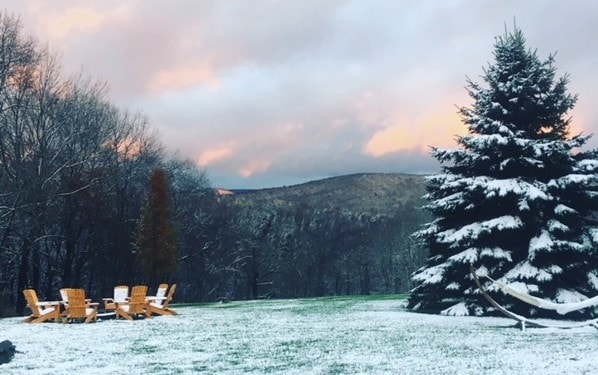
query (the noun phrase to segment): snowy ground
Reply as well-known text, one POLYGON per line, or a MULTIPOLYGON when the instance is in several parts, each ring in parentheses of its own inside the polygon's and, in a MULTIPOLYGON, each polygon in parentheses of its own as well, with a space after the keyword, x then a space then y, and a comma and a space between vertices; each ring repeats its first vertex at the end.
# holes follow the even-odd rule
POLYGON ((20 324, 21 318, 0 319, 0 340, 9 339, 16 345, 18 352, 9 364, 0 365, 1 374, 163 374, 383 374, 598 374, 598 329, 587 327, 568 330, 546 329, 529 329, 524 333, 514 327, 511 320, 499 318, 447 317, 411 313, 404 310, 402 300, 387 298, 358 297, 244 302, 178 307, 179 316, 163 317, 132 322, 108 320, 90 324, 20 324))

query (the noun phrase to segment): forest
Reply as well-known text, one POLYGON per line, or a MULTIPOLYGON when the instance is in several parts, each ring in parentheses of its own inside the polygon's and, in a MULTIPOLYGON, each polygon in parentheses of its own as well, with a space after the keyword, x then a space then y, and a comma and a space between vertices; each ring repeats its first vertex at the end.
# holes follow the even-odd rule
POLYGON ((182 274, 188 275, 190 288, 200 294, 202 300, 271 298, 358 294, 388 294, 409 291, 411 273, 425 262, 425 255, 417 246, 411 235, 429 215, 419 209, 424 191, 423 177, 398 174, 359 174, 326 179, 290 187, 221 195, 207 212, 211 216, 202 227, 206 236, 204 241, 198 238, 188 245, 201 248, 197 261, 185 262, 182 274))
MULTIPOLYGON (((422 263, 425 256, 417 252, 410 235, 426 217, 418 208, 423 190, 422 180, 417 177, 407 177, 405 189, 417 194, 382 213, 326 199, 307 203, 298 198, 264 198, 263 192, 242 192, 224 196, 211 186, 207 173, 189 160, 168 154, 145 116, 117 107, 108 100, 107 84, 79 75, 64 77, 57 55, 24 33, 17 17, 0 13, 0 316, 23 313, 25 305, 22 289, 35 288, 41 299, 56 299, 59 287, 82 287, 94 299, 111 295, 114 285, 153 284, 164 281, 178 284, 176 301, 194 301, 404 292, 410 287, 409 274, 422 263), (172 227, 174 246, 167 246, 157 259, 174 259, 172 266, 159 272, 147 266, 149 253, 140 247, 145 243, 144 215, 152 208, 150 176, 161 170, 168 181, 162 202, 168 214, 162 222, 172 227)), ((378 198, 379 207, 388 206, 388 196, 378 198)), ((361 191, 375 197, 375 191, 361 191)))

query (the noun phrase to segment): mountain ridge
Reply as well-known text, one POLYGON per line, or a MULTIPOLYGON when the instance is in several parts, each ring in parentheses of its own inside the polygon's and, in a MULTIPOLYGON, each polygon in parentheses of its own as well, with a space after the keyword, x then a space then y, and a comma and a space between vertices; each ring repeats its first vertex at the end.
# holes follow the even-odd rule
POLYGON ((257 202, 267 202, 280 205, 304 205, 326 209, 339 209, 354 212, 363 212, 385 214, 390 214, 402 206, 408 205, 421 206, 423 202, 423 196, 425 192, 424 175, 397 173, 356 173, 309 181, 295 185, 271 188, 230 190, 220 189, 218 194, 222 196, 227 195, 236 200, 245 200, 257 202))

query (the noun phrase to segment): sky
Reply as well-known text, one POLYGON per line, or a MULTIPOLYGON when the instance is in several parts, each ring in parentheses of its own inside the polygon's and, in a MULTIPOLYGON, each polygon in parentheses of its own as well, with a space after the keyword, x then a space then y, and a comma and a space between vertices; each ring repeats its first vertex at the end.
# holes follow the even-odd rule
MULTIPOLYGON (((515 24, 523 31, 529 45, 543 59, 556 52, 557 75, 570 74, 569 92, 580 95, 575 109, 571 112, 573 133, 595 134, 598 125, 598 77, 597 73, 598 2, 591 0, 441 0, 212 0, 84 0, 3 0, 0 10, 20 17, 24 30, 59 54, 65 74, 81 73, 108 84, 108 99, 122 109, 144 114, 169 153, 193 160, 207 173, 214 186, 229 188, 259 188, 290 185, 331 176, 367 172, 435 173, 441 166, 430 155, 430 147, 455 147, 455 136, 467 134, 456 108, 473 104, 465 89, 466 76, 481 84, 482 69, 492 62, 494 40, 515 24)), ((598 137, 590 139, 588 147, 598 147, 598 137)))

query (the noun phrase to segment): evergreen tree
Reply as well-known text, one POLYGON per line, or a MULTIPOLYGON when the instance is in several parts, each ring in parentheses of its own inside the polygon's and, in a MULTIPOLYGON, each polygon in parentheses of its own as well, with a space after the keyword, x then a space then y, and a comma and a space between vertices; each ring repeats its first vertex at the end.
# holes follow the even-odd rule
POLYGON ((148 199, 143 209, 136 246, 139 252, 139 258, 142 269, 151 282, 157 283, 169 279, 176 269, 177 263, 176 237, 172 219, 172 213, 167 178, 165 171, 161 169, 155 169, 150 176, 150 187, 148 199))
MULTIPOLYGON (((519 290, 560 303, 578 301, 598 294, 598 228, 596 219, 598 154, 596 150, 579 152, 590 136, 570 135, 570 119, 566 113, 573 108, 577 98, 567 93, 568 77, 555 78, 554 55, 542 62, 534 51, 528 50, 522 32, 516 28, 495 40, 494 63, 483 71, 484 88, 468 79, 468 91, 474 102, 472 108, 462 107, 460 111, 464 123, 468 126, 469 134, 456 139, 459 147, 447 150, 433 149, 432 154, 442 165, 442 173, 428 178, 427 183, 429 205, 425 206, 435 218, 415 234, 429 251, 428 264, 413 275, 415 285, 408 304, 411 308, 453 315, 483 315, 492 311, 472 282, 470 266, 477 268, 478 272, 510 284, 519 290)), ((535 316, 556 316, 548 311, 537 310, 498 291, 489 281, 486 286, 497 300, 519 313, 535 316)), ((566 316, 578 318, 597 316, 598 310, 589 308, 566 316)))

